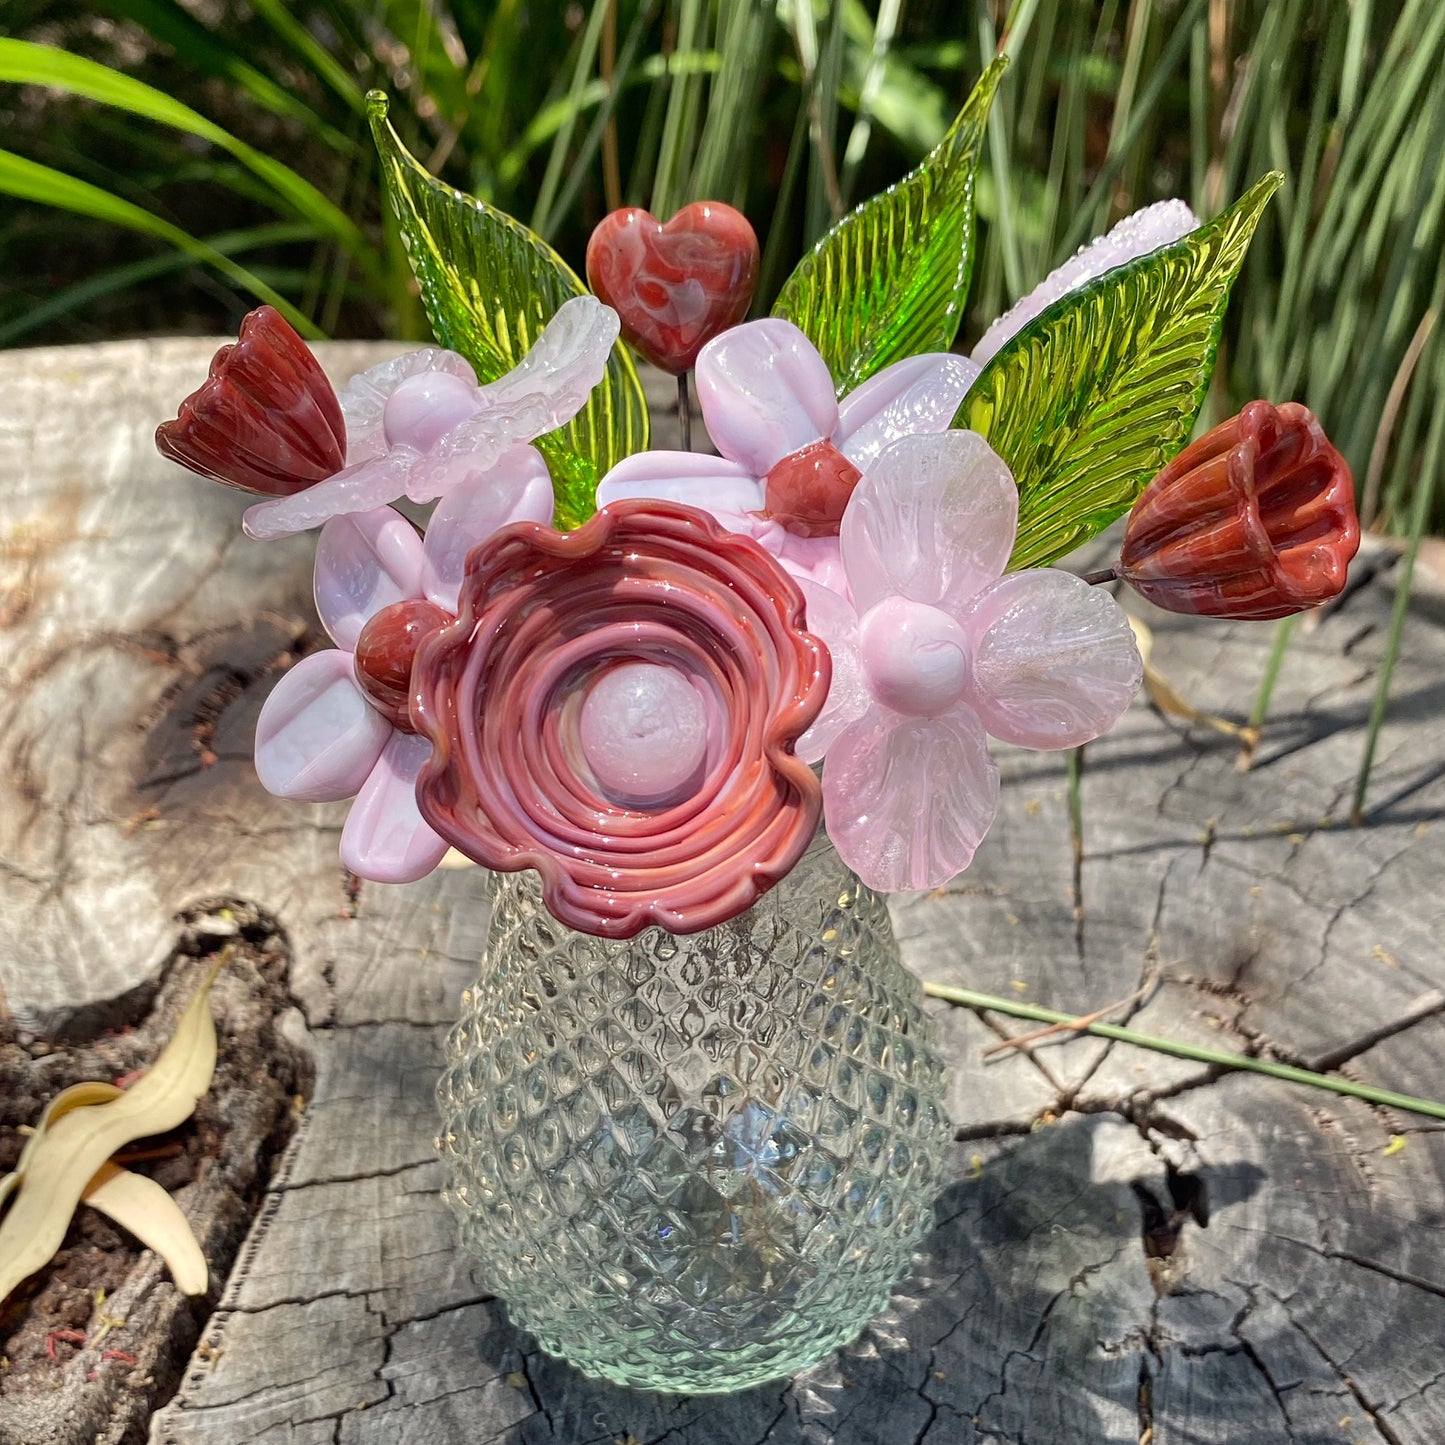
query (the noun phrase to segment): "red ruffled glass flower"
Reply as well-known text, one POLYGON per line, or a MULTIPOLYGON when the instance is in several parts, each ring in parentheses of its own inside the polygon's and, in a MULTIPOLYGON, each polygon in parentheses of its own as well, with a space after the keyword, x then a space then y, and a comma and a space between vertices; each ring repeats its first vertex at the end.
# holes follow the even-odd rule
POLYGON ((412 718, 434 747, 416 787, 421 812, 435 830, 471 859, 499 871, 537 868, 552 915, 573 928, 609 937, 630 937, 651 923, 682 934, 714 926, 744 910, 793 867, 814 835, 821 809, 821 784, 793 747, 821 710, 832 672, 827 647, 805 630, 803 596, 776 561, 750 538, 728 532, 697 508, 640 498, 612 504, 572 533, 525 521, 507 526, 470 553, 456 621, 422 643, 412 675, 412 718))
POLYGON ((158 427, 155 442, 162 455, 202 475, 243 490, 275 496, 291 495, 333 475, 345 465, 346 433, 342 410, 334 389, 304 341, 273 307, 261 306, 244 317, 237 342, 217 351, 206 383, 181 404, 177 418, 158 427))
POLYGON ((1129 516, 1117 574, 1154 604, 1171 611, 1239 619, 1276 619, 1324 602, 1341 591, 1360 538, 1351 471, 1309 410, 1300 404, 1256 401, 1182 451, 1144 490, 1129 516))

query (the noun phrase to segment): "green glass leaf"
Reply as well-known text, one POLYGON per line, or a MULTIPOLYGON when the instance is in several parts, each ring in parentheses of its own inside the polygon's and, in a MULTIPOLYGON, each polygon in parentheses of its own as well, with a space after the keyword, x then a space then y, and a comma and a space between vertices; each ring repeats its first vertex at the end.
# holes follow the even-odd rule
POLYGON ((897 184, 860 205, 823 236, 785 282, 772 314, 792 321, 808 336, 826 361, 841 396, 890 363, 923 352, 948 350, 957 334, 972 274, 976 173, 989 111, 1008 58, 1001 55, 987 68, 946 135, 917 168, 897 184))
POLYGON ((980 431, 1009 465, 1020 488, 1019 528, 1010 567, 1045 565, 1094 535, 1129 508, 1148 482, 1186 442, 1209 383, 1229 294, 1262 211, 1284 177, 1271 171, 1227 211, 1176 242, 1107 273, 1052 304, 1008 342, 987 365, 961 405, 953 425, 980 431))
MULTIPOLYGON (((384 189, 394 211, 431 326, 440 344, 465 356, 483 383, 495 380, 516 366, 564 301, 588 293, 576 275, 545 241, 512 217, 435 179, 407 152, 388 121, 386 94, 375 90, 367 96, 367 110, 381 162, 384 189)), ((535 442, 549 464, 554 486, 558 526, 577 526, 594 513, 597 481, 621 458, 648 446, 648 413, 640 381, 624 348, 612 350, 603 379, 574 420, 535 442)))

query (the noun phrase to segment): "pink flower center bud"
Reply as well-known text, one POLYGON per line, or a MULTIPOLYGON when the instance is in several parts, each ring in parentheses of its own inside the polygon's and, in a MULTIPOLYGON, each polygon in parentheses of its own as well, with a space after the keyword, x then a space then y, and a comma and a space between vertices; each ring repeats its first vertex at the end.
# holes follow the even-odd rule
POLYGON ((581 709, 577 731, 582 753, 603 792, 620 806, 647 807, 665 806, 687 796, 699 783, 708 750, 708 714, 702 696, 681 671, 664 663, 630 662, 608 668, 591 683, 581 709))
POLYGON ((836 536, 849 499, 862 474, 832 442, 824 439, 805 446, 779 460, 769 471, 765 480, 765 514, 791 532, 804 537, 836 536))
POLYGON ((386 606, 369 618, 361 630, 355 649, 354 668, 357 681, 373 705, 398 728, 407 732, 416 732, 410 721, 409 702, 412 665, 418 646, 427 635, 455 620, 450 613, 428 599, 403 599, 386 606))
POLYGON ((939 608, 895 595, 884 599, 866 613, 859 623, 859 639, 864 671, 874 697, 885 706, 908 716, 934 716, 947 710, 962 695, 970 670, 967 638, 957 621, 939 608))
POLYGON ((461 377, 442 371, 429 371, 412 376, 401 382, 384 404, 383 429, 389 446, 404 446, 425 453, 443 436, 476 411, 479 405, 477 388, 461 377))

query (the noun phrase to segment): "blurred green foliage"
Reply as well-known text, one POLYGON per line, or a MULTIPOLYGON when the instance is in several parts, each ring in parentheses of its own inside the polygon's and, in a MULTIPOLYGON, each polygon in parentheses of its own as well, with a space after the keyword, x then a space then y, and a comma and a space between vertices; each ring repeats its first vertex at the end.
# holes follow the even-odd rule
POLYGON ((802 252, 845 208, 898 178, 937 142, 989 57, 1004 48, 1014 57, 992 116, 979 190, 980 247, 963 342, 1079 245, 1140 203, 1181 194, 1204 216, 1216 214, 1269 168, 1287 181, 1262 223, 1230 313, 1206 422, 1257 396, 1306 400, 1354 464, 1365 512, 1404 526, 1423 472, 1440 464, 1430 399, 1445 376, 1445 329, 1432 326, 1445 295, 1445 11, 1439 0, 766 0, 248 0, 7 0, 7 42, 0 42, 0 193, 0 344, 85 340, 137 332, 229 330, 259 296, 282 300, 321 335, 424 334, 411 273, 383 208, 363 99, 372 86, 388 90, 400 137, 434 174, 533 225, 576 267, 593 224, 614 204, 642 202, 664 216, 692 197, 717 196, 745 208, 765 245, 758 309, 765 310, 802 252))

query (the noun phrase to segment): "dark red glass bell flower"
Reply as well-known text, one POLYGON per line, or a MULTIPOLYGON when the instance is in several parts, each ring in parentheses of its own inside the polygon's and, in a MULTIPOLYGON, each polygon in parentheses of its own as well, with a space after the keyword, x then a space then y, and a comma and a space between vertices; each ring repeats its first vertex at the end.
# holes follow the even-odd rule
POLYGON ((1298 403, 1254 402, 1183 450, 1146 488, 1131 511, 1116 573, 1150 601, 1170 611, 1240 619, 1276 619, 1322 603, 1340 592, 1360 539, 1351 470, 1310 411, 1298 403))
POLYGON ((181 404, 177 418, 162 424, 155 434, 160 454, 202 475, 247 491, 274 496, 293 495, 338 472, 345 465, 346 435, 342 410, 334 389, 302 338, 273 307, 261 306, 244 317, 237 342, 221 348, 212 361, 207 382, 181 404))

